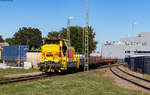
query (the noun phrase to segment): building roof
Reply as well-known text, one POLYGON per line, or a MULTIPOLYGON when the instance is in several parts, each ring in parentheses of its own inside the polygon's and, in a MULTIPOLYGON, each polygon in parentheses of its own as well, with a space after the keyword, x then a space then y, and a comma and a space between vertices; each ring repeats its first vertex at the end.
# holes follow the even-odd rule
POLYGON ((0 47, 7 46, 8 46, 10 45, 6 42, 1 42, 0 45, 0 47))

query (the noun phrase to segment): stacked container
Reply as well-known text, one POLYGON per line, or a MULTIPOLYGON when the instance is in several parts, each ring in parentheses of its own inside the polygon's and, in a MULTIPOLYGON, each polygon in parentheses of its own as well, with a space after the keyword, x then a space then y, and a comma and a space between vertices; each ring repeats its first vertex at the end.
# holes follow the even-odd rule
POLYGON ((145 60, 145 64, 143 66, 144 71, 142 72, 150 74, 150 56, 146 56, 144 62, 145 60))
POLYGON ((19 46, 6 46, 2 47, 2 60, 3 60, 8 63, 11 63, 9 62, 14 63, 20 63, 26 60, 26 54, 29 49, 29 47, 27 46, 21 45, 19 46))
POLYGON ((145 73, 146 73, 150 74, 150 56, 138 56, 134 57, 130 57, 125 59, 125 60, 128 64, 128 67, 132 70, 136 72, 145 73))

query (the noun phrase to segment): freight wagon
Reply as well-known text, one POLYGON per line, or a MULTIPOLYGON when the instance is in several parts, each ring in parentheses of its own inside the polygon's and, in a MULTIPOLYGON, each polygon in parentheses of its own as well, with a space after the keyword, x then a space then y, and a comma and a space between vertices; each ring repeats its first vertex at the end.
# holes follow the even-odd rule
MULTIPOLYGON (((117 59, 107 58, 103 58, 100 56, 89 56, 88 63, 89 61, 89 65, 92 69, 92 67, 96 67, 107 64, 113 64, 117 62, 117 59)), ((80 67, 83 67, 84 65, 84 58, 80 59, 80 67)))

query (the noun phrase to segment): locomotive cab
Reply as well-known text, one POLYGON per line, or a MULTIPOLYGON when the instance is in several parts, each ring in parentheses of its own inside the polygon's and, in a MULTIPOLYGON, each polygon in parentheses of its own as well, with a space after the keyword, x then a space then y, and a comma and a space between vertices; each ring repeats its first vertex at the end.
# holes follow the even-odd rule
POLYGON ((62 39, 45 39, 44 44, 42 47, 42 51, 41 49, 42 55, 40 59, 40 63, 38 63, 38 66, 41 71, 48 72, 55 72, 55 71, 59 72, 67 70, 71 68, 77 68, 78 70, 79 66, 79 58, 75 57, 75 52, 74 48, 70 45, 69 41, 62 39))

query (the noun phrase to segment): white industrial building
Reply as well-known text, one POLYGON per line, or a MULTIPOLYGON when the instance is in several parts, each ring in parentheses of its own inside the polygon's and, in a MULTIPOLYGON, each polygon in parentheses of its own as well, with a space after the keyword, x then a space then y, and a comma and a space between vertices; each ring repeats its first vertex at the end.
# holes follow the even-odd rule
POLYGON ((136 37, 121 38, 120 41, 112 41, 108 42, 108 41, 103 45, 101 50, 102 54, 102 57, 105 58, 116 58, 122 60, 124 60, 125 57, 133 56, 138 55, 150 55, 150 32, 143 32, 136 37))

